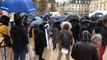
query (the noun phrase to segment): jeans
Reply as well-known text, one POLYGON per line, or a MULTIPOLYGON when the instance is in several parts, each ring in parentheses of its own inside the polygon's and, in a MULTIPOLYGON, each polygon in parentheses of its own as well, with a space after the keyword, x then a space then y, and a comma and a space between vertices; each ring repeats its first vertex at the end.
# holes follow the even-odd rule
POLYGON ((35 50, 37 55, 39 56, 39 60, 43 60, 42 56, 44 51, 44 48, 38 48, 35 50))
POLYGON ((23 51, 14 51, 14 60, 18 60, 20 56, 20 60, 25 60, 26 56, 26 50, 21 50, 23 51))

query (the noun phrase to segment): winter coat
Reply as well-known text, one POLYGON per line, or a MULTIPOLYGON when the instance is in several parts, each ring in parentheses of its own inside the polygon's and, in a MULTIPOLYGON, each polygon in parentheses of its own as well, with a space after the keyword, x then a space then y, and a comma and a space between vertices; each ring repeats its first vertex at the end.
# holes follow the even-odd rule
POLYGON ((107 45, 107 28, 103 26, 101 29, 100 35, 101 33, 102 36, 102 45, 107 45))
POLYGON ((26 49, 28 42, 28 37, 26 32, 23 26, 13 26, 11 29, 10 34, 13 41, 12 48, 13 46, 13 50, 17 51, 24 50, 26 49))
POLYGON ((78 60, 98 60, 98 55, 97 51, 95 47, 92 43, 82 42, 81 41, 76 43, 75 43, 72 49, 72 51, 71 55, 73 59, 78 60))
POLYGON ((41 48, 42 49, 46 47, 46 43, 45 32, 42 30, 38 29, 34 29, 34 35, 35 45, 35 49, 39 50, 37 49, 41 48))
POLYGON ((70 30, 72 31, 75 42, 76 43, 78 39, 78 36, 80 27, 78 22, 72 24, 73 28, 70 30))
POLYGON ((0 47, 9 46, 11 46, 11 42, 10 39, 8 26, 5 25, 1 23, 0 26, 0 38, 4 37, 3 41, 0 42, 0 47))
POLYGON ((52 30, 52 34, 53 42, 57 43, 59 38, 59 29, 57 28, 53 28, 52 30))
POLYGON ((69 50, 70 50, 70 46, 72 45, 73 37, 73 35, 71 31, 69 30, 60 30, 59 35, 59 44, 60 42, 59 46, 60 50, 63 48, 62 41, 62 37, 63 33, 66 33, 70 41, 70 45, 66 48, 69 50))

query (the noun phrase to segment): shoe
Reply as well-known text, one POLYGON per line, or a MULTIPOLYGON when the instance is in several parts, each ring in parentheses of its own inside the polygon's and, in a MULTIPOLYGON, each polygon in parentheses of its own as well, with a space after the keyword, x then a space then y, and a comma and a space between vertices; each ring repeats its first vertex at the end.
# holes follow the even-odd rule
POLYGON ((41 60, 46 60, 44 58, 40 58, 42 59, 38 59, 41 60))
POLYGON ((52 49, 55 50, 57 48, 55 47, 52 49))
POLYGON ((45 60, 43 57, 42 60, 45 60))

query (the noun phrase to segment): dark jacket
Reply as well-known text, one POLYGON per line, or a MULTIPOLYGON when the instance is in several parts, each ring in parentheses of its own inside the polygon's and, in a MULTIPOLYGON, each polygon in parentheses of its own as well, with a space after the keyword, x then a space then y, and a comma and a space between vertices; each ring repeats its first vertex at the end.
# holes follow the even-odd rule
POLYGON ((59 47, 60 49, 63 48, 62 41, 62 37, 63 33, 66 33, 70 41, 70 44, 67 49, 69 50, 70 49, 70 45, 72 45, 73 39, 73 35, 71 31, 69 30, 61 30, 59 33, 59 43, 60 43, 59 47))
POLYGON ((102 45, 107 45, 107 28, 103 26, 102 26, 100 34, 102 35, 102 45))
POLYGON ((72 23, 73 28, 70 30, 72 31, 75 42, 76 43, 78 39, 78 36, 80 27, 78 22, 73 22, 75 23, 72 23))
POLYGON ((28 37, 26 32, 24 28, 25 27, 19 26, 13 26, 11 29, 10 33, 11 37, 13 40, 13 45, 12 43, 13 50, 17 51, 24 50, 25 50, 28 43, 28 37))
POLYGON ((59 29, 57 28, 53 28, 52 30, 52 34, 53 42, 58 43, 59 35, 59 29))
POLYGON ((35 44, 35 48, 38 50, 40 47, 42 49, 46 47, 46 43, 45 32, 42 30, 38 29, 34 29, 34 36, 35 44))
POLYGON ((71 55, 73 59, 78 60, 98 60, 98 56, 97 51, 94 45, 92 43, 80 42, 82 41, 78 42, 75 44, 74 45, 72 49, 72 51, 71 55))

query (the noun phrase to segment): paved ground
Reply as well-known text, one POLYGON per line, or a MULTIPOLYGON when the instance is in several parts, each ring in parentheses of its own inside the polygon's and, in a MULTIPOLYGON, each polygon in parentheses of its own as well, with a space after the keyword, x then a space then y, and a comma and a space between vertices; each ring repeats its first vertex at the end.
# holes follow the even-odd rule
MULTIPOLYGON (((45 49, 44 52, 43 57, 47 60, 57 60, 58 52, 58 46, 56 50, 55 48, 54 52, 51 47, 50 49, 45 49)), ((107 48, 106 51, 103 57, 105 58, 102 60, 107 60, 107 48)), ((66 58, 64 54, 63 55, 61 60, 66 60, 66 58)), ((36 55, 35 60, 38 60, 38 56, 37 57, 36 55)), ((71 58, 70 56, 70 60, 74 60, 71 58)), ((52 46, 52 45, 51 44, 51 46, 52 46)))
MULTIPOLYGON (((47 60, 57 60, 58 53, 58 49, 54 50, 55 51, 45 49, 43 57, 47 60)), ((105 58, 102 60, 107 60, 107 49, 106 51, 103 57, 105 58)), ((64 54, 63 53, 62 60, 66 60, 66 58, 64 54)), ((69 60, 74 60, 72 58, 69 60)), ((36 60, 37 60, 37 59, 36 58, 36 60)))

